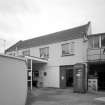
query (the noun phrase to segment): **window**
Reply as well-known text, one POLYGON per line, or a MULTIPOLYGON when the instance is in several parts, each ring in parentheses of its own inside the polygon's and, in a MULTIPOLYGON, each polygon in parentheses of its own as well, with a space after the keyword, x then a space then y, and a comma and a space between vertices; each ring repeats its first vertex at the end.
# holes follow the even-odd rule
POLYGON ((48 58, 49 56, 49 47, 44 47, 46 48, 40 48, 40 57, 43 58, 48 58))
POLYGON ((7 54, 10 55, 12 55, 12 53, 7 54))
POLYGON ((70 43, 62 44, 62 56, 73 55, 74 53, 74 42, 70 43))
POLYGON ((23 56, 30 56, 30 50, 28 49, 26 50, 25 50, 22 52, 23 56))
POLYGON ((28 69, 32 69, 31 64, 31 60, 29 59, 28 58, 27 63, 28 69))
POLYGON ((93 37, 89 37, 88 46, 88 48, 94 48, 93 45, 93 37))
POLYGON ((93 37, 89 37, 89 41, 88 46, 90 48, 99 48, 99 36, 95 36, 93 37))
POLYGON ((14 52, 10 53, 7 55, 15 56, 17 54, 14 52))
POLYGON ((99 35, 98 37, 94 37, 94 48, 99 48, 99 35))
POLYGON ((105 35, 102 35, 101 38, 101 46, 104 47, 105 47, 105 35))
POLYGON ((12 56, 15 56, 17 54, 14 52, 13 51, 12 56))
POLYGON ((47 76, 47 72, 44 72, 44 76, 47 76))

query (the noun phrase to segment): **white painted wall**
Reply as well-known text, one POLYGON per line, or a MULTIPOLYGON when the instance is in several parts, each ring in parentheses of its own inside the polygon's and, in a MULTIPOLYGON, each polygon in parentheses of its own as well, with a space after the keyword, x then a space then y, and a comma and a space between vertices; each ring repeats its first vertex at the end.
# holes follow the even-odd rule
POLYGON ((58 43, 46 45, 40 46, 34 48, 30 48, 31 55, 36 57, 40 57, 40 55, 39 48, 48 47, 49 47, 49 53, 48 64, 43 68, 41 69, 44 69, 40 71, 45 71, 47 72, 47 76, 44 77, 43 75, 44 83, 44 87, 59 87, 59 66, 64 65, 73 65, 77 63, 81 63, 86 62, 87 58, 87 42, 84 42, 83 39, 74 39, 76 40, 71 40, 58 43), (74 42, 75 43, 74 54, 73 56, 66 56, 62 57, 62 49, 61 44, 70 43, 70 42, 74 42))
POLYGON ((41 76, 43 79, 43 87, 58 87, 59 89, 59 67, 49 66, 47 65, 45 66, 38 71, 41 71, 41 76), (44 76, 44 72, 48 73, 46 74, 48 75, 44 76))
POLYGON ((48 64, 52 66, 57 66, 61 65, 74 64, 78 62, 82 62, 86 59, 86 55, 85 55, 87 50, 85 49, 87 49, 87 45, 85 44, 88 42, 83 42, 83 39, 74 39, 76 40, 71 40, 58 43, 46 45, 36 47, 30 48, 31 56, 40 57, 40 55, 39 48, 48 47, 49 47, 49 55, 50 55, 48 60, 48 64), (74 50, 75 54, 72 56, 68 56, 62 57, 62 49, 61 44, 67 43, 71 43, 69 42, 73 42, 75 43, 75 47, 74 50))
POLYGON ((25 105, 26 98, 27 94, 27 74, 25 61, 14 58, 2 56, 0 54, 0 105, 25 105))

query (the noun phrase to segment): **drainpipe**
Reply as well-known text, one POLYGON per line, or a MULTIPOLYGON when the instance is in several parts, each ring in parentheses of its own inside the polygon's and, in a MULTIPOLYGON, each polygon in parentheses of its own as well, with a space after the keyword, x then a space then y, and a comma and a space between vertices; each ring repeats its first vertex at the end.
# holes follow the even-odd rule
POLYGON ((85 63, 83 63, 85 66, 85 87, 87 93, 88 90, 88 65, 86 61, 85 63))

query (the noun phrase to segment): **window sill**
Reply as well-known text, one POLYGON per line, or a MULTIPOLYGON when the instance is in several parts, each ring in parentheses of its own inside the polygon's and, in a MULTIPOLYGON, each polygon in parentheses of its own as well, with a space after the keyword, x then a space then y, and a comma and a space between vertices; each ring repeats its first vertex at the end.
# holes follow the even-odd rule
POLYGON ((48 60, 49 58, 50 57, 46 57, 44 58, 45 57, 40 57, 41 59, 48 60))
POLYGON ((90 49, 97 50, 98 49, 102 49, 100 48, 87 48, 90 49))
POLYGON ((76 55, 74 54, 65 54, 67 55, 63 55, 60 57, 72 56, 76 55))

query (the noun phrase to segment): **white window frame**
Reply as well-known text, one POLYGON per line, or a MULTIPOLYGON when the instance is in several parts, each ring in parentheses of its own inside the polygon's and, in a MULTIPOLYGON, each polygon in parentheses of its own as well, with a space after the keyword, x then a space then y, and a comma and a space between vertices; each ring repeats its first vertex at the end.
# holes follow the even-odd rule
POLYGON ((62 56, 70 56, 74 55, 74 42, 69 42, 71 43, 65 43, 61 45, 62 47, 62 56), (64 53, 63 50, 63 46, 66 46, 67 44, 68 48, 67 50, 69 51, 66 53, 64 53))
POLYGON ((40 53, 40 58, 47 58, 48 60, 49 56, 49 47, 44 47, 39 49, 40 53))

